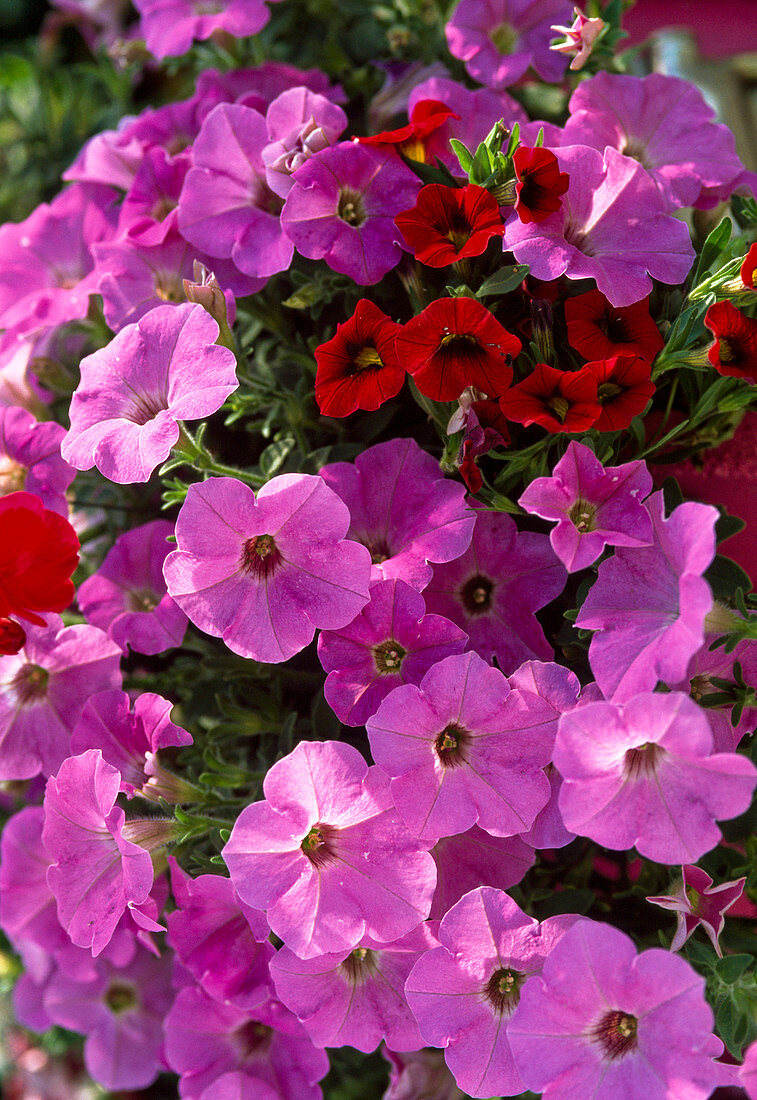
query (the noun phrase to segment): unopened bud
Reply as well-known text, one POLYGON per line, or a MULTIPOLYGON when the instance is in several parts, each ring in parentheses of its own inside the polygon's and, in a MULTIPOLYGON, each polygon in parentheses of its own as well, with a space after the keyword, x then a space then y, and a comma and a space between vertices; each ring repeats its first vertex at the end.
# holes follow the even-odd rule
POLYGON ((531 303, 532 327, 532 338, 538 349, 540 361, 552 366, 555 366, 555 350, 553 336, 553 320, 551 304, 548 299, 533 299, 531 303))

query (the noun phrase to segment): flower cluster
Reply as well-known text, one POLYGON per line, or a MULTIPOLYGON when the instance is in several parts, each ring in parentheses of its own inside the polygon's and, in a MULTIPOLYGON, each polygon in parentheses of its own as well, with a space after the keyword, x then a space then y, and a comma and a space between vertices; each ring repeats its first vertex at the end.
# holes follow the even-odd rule
POLYGON ((96 6, 57 0, 87 37, 164 88, 162 99, 90 138, 69 166, 61 194, 0 229, 0 612, 0 926, 16 956, 13 1010, 26 1029, 83 1034, 86 1070, 105 1090, 142 1090, 169 1073, 184 1100, 318 1100, 364 1072, 366 1097, 521 1096, 706 1100, 722 1084, 757 1095, 753 922, 757 615, 745 571, 717 550, 739 524, 721 508, 683 496, 665 468, 727 440, 757 401, 757 201, 731 137, 694 86, 672 75, 625 73, 617 3, 584 14, 563 0, 463 0, 433 30, 479 88, 456 81, 420 44, 436 17, 425 4, 401 5, 408 23, 380 33, 403 58, 371 67, 364 47, 389 9, 320 28, 327 5, 306 2, 135 0, 137 22, 125 26, 117 0, 96 6), (283 61, 305 11, 325 37, 324 72, 283 61), (732 212, 695 245, 682 211, 697 209, 699 228, 726 199, 732 212))

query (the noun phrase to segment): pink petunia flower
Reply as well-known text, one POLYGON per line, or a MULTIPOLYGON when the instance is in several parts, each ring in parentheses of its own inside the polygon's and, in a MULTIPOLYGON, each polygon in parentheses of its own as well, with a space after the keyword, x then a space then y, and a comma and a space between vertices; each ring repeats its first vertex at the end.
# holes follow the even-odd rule
POLYGON ((98 570, 80 585, 77 592, 77 603, 86 620, 104 631, 123 649, 151 655, 182 644, 188 617, 168 594, 163 574, 163 564, 172 547, 166 539, 174 533, 174 525, 165 520, 155 520, 125 532, 118 537, 98 570))
POLYGON ((0 496, 23 489, 39 497, 45 507, 67 517, 68 507, 65 493, 77 472, 61 457, 60 446, 66 430, 52 421, 38 422, 25 408, 0 406, 0 496))
POLYGON ((517 502, 527 511, 558 523, 549 535, 552 548, 570 573, 585 568, 598 558, 606 545, 639 546, 652 544, 652 525, 650 517, 641 502, 652 490, 652 478, 643 461, 627 463, 617 467, 604 467, 590 448, 574 440, 569 443, 566 453, 555 466, 551 477, 533 479, 517 502))
POLYGON ((717 511, 713 507, 693 502, 682 503, 666 519, 662 492, 656 492, 645 503, 653 525, 653 543, 650 547, 618 548, 613 557, 599 565, 598 578, 580 609, 575 625, 596 631, 590 645, 589 656, 593 673, 605 697, 621 701, 638 692, 652 690, 659 679, 671 685, 684 679, 691 658, 704 642, 704 620, 712 605, 712 591, 702 575, 714 558, 717 511))
POLYGON ((350 726, 363 725, 390 691, 403 683, 418 683, 433 664, 447 656, 465 650, 467 636, 457 626, 440 616, 426 614, 422 596, 402 580, 393 579, 374 583, 370 591, 370 601, 353 622, 335 632, 323 631, 318 640, 318 657, 328 674, 324 687, 326 700, 341 721, 350 726))
POLYGON ((713 880, 705 871, 693 864, 682 865, 682 877, 674 895, 647 897, 648 902, 677 913, 677 929, 670 946, 671 951, 679 951, 700 924, 708 936, 718 956, 723 957, 718 939, 725 925, 725 913, 743 894, 746 877, 713 886, 713 880))
POLYGON ((569 19, 572 5, 564 0, 459 0, 446 27, 446 34, 451 54, 462 60, 471 76, 488 87, 503 88, 516 82, 531 65, 545 81, 559 81, 565 69, 565 60, 550 50, 550 40, 553 36, 551 24, 569 19))
POLYGON ((424 1043, 404 994, 405 980, 421 954, 437 944, 436 939, 427 921, 393 943, 379 943, 365 936, 353 950, 327 953, 311 959, 302 959, 285 946, 277 952, 270 969, 278 997, 303 1023, 316 1046, 335 1047, 349 1045, 363 1052, 373 1051, 383 1039, 389 1049, 404 1051, 421 1049, 424 1043))
MULTIPOLYGON (((149 850, 128 839, 125 833, 125 813, 115 803, 120 787, 120 772, 105 761, 99 749, 91 749, 63 762, 56 776, 50 778, 45 792, 43 841, 52 861, 46 877, 56 899, 59 919, 76 946, 91 948, 93 956, 98 956, 110 941, 116 926, 126 908, 144 903, 153 884, 153 868, 149 850)), ((159 832, 161 823, 156 821, 154 831, 159 832)))
POLYGON ((433 666, 418 685, 396 687, 384 700, 366 726, 374 760, 391 778, 391 791, 399 815, 413 834, 430 843, 466 831, 475 824, 496 836, 512 836, 528 829, 549 798, 549 784, 542 770, 551 757, 553 735, 536 726, 529 729, 522 698, 512 692, 503 673, 485 663, 475 652, 448 657, 433 666))
POLYGON ((282 93, 270 105, 266 113, 268 144, 261 150, 267 184, 276 195, 285 199, 293 184, 292 174, 313 155, 335 142, 347 126, 347 117, 342 109, 325 96, 316 94, 305 86, 295 86, 282 93))
POLYGON ((18 654, 0 657, 0 779, 26 779, 41 773, 48 775, 54 773, 69 754, 70 735, 87 701, 94 692, 121 688, 120 649, 103 632, 92 626, 78 625, 65 628, 59 615, 48 614, 46 627, 26 626, 26 643, 18 654))
POLYGON ((694 1100, 706 1100, 719 1082, 719 1068, 713 1060, 722 1050, 722 1044, 712 1033, 713 1015, 704 997, 704 981, 683 958, 655 948, 637 955, 632 939, 611 926, 583 919, 568 930, 546 960, 541 974, 524 988, 508 1032, 517 1068, 527 1087, 543 1094, 543 1100, 561 1100, 568 1096, 591 1096, 596 1100, 615 1100, 619 1097, 645 1097, 649 1100, 668 1100, 674 1096, 694 1100))
POLYGON ((96 466, 104 476, 118 483, 146 482, 157 465, 167 459, 180 434, 178 419, 200 419, 216 411, 237 385, 234 353, 215 344, 219 331, 218 325, 200 305, 188 303, 176 306, 164 305, 150 311, 138 323, 125 326, 106 347, 85 358, 81 364, 81 381, 71 400, 70 413, 71 427, 61 449, 64 458, 79 470, 96 466))
POLYGON ((431 851, 437 866, 437 884, 430 915, 431 919, 440 919, 468 892, 480 886, 493 887, 499 890, 504 890, 519 883, 535 861, 534 847, 527 844, 518 836, 506 837, 492 836, 475 824, 467 832, 441 838, 431 851))
POLYGON ((604 702, 589 703, 562 716, 554 748, 554 763, 564 780, 559 796, 559 808, 567 828, 615 851, 634 847, 650 859, 667 864, 695 862, 722 838, 715 820, 732 818, 748 808, 757 780, 757 770, 747 758, 735 753, 712 753, 712 735, 704 712, 687 696, 673 691, 667 694, 638 694, 622 705, 604 702))
POLYGON ((323 259, 332 270, 347 275, 360 285, 375 284, 400 261, 404 246, 401 233, 394 224, 394 216, 413 205, 421 180, 393 153, 387 153, 350 142, 340 142, 315 154, 292 174, 292 183, 281 216, 282 228, 300 254, 310 259, 323 259))
POLYGON ((168 591, 197 627, 222 640, 237 654, 272 663, 284 661, 311 642, 317 628, 338 629, 352 620, 368 601, 370 558, 365 548, 346 538, 349 521, 348 509, 320 477, 303 474, 275 476, 255 495, 249 487, 231 478, 212 478, 190 487, 176 523, 177 549, 168 556, 163 567, 168 591))
POLYGON ((430 562, 447 562, 459 557, 470 543, 476 517, 466 505, 464 486, 443 477, 437 462, 412 439, 392 439, 364 450, 352 464, 339 462, 321 468, 320 476, 341 498, 349 508, 351 519, 349 537, 368 547, 373 564, 371 581, 399 578, 421 592, 433 577, 430 562))
POLYGON ((380 768, 369 768, 357 750, 345 743, 331 742, 303 742, 270 769, 262 786, 267 799, 244 808, 222 853, 240 898, 252 907, 265 909, 272 929, 301 959, 339 950, 353 950, 366 934, 380 943, 390 942, 406 934, 428 916, 435 882, 435 867, 425 845, 416 840, 401 823, 395 811, 388 782, 380 768))
POLYGON ((270 12, 263 0, 217 0, 213 3, 203 3, 198 0, 136 0, 135 5, 140 15, 140 31, 144 36, 148 50, 159 60, 184 54, 189 50, 194 40, 205 41, 217 30, 238 37, 257 34, 269 20, 270 12))
POLYGON ((653 179, 668 211, 692 205, 708 208, 727 197, 738 184, 743 165, 736 154, 734 137, 727 126, 713 122, 715 112, 695 85, 678 77, 656 72, 642 77, 601 72, 581 83, 572 96, 569 104, 570 116, 565 126, 562 143, 587 145, 601 152, 609 146, 639 162, 653 179))
POLYGON ((554 149, 561 169, 568 172, 571 181, 560 210, 539 222, 524 223, 515 217, 505 227, 505 249, 513 252, 519 263, 529 263, 532 276, 546 281, 564 275, 571 279, 593 278, 598 288, 614 306, 627 306, 648 296, 652 287, 652 278, 674 285, 684 280, 695 257, 686 224, 670 216, 654 184, 640 164, 609 146, 603 154, 584 145, 569 145, 554 149))
POLYGON ((519 532, 512 518, 506 514, 478 510, 470 548, 447 564, 436 565, 425 596, 428 609, 457 623, 469 636, 471 648, 489 662, 494 655, 505 674, 513 673, 524 660, 551 660, 554 654, 534 613, 560 594, 565 584, 565 569, 553 552, 547 536, 532 532, 519 532))
POLYGON ((505 892, 487 886, 468 892, 444 917, 438 930, 440 945, 426 952, 412 969, 406 984, 406 995, 426 1042, 445 1048, 445 1059, 460 1088, 473 1097, 510 1096, 525 1090, 510 1047, 509 1030, 513 1013, 528 982, 540 971, 545 960, 568 929, 581 918, 571 915, 556 916, 540 923, 525 914, 505 892))

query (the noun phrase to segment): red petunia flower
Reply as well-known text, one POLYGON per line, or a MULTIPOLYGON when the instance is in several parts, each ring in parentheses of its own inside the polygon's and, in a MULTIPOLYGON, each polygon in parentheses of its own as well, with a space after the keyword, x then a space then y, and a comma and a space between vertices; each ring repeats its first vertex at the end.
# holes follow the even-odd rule
POLYGON ((757 290, 757 283, 755 277, 757 270, 757 243, 753 243, 745 257, 740 270, 740 275, 745 287, 750 290, 757 290))
POLYGON ((479 492, 483 484, 483 479, 476 460, 480 456, 486 454, 495 447, 506 446, 510 440, 509 430, 498 401, 491 399, 472 401, 462 413, 461 420, 464 433, 456 460, 459 470, 471 493, 479 492))
POLYGON ((616 356, 603 360, 587 363, 584 369, 591 371, 596 379, 598 398, 601 409, 601 417, 591 426, 598 431, 613 431, 626 428, 634 417, 642 413, 657 388, 651 380, 651 362, 640 356, 616 356))
POLYGON ((448 401, 457 399, 465 388, 471 386, 490 397, 498 397, 510 384, 513 376, 511 361, 521 350, 521 342, 505 329, 484 306, 470 297, 437 299, 420 314, 404 325, 396 340, 396 352, 401 363, 412 376, 420 392, 433 400, 448 401))
POLYGON ((384 131, 379 134, 355 138, 359 143, 376 146, 394 145, 400 152, 409 158, 423 163, 427 162, 427 146, 429 137, 450 118, 461 118, 442 102, 434 100, 420 100, 413 108, 410 114, 408 125, 393 131, 384 131))
POLYGON ((420 190, 414 207, 397 215, 394 220, 418 260, 430 267, 444 267, 463 258, 481 255, 486 249, 490 238, 503 235, 504 226, 496 199, 484 188, 472 184, 458 189, 438 184, 428 184, 420 190))
POLYGON ((757 319, 749 318, 738 310, 730 301, 724 300, 711 305, 705 314, 704 323, 714 334, 715 340, 708 352, 708 359, 721 375, 746 378, 753 382, 757 380, 757 319))
POLYGON ((375 411, 387 400, 399 393, 405 378, 405 371, 400 364, 394 346, 395 338, 402 328, 368 300, 361 298, 351 319, 338 325, 335 337, 315 349, 317 368, 315 384, 315 397, 322 414, 333 417, 344 417, 360 409, 375 411))
POLYGON ((569 189, 569 175, 565 172, 561 172, 555 154, 545 148, 530 148, 521 145, 514 153, 513 162, 517 177, 515 210, 522 223, 542 222, 551 214, 559 210, 562 204, 561 196, 569 189))
POLYGON ((601 360, 616 356, 639 356, 651 362, 664 345, 663 339, 648 309, 648 298, 626 307, 616 307, 611 305, 600 291, 593 290, 568 299, 565 303, 568 342, 588 360, 601 360))
POLYGON ((0 619, 14 615, 38 625, 45 625, 45 620, 37 613, 48 611, 60 612, 72 602, 75 590, 70 578, 78 563, 79 542, 74 530, 65 518, 44 507, 40 499, 32 493, 19 491, 0 498, 0 619))
POLYGON ((0 655, 14 655, 19 652, 26 642, 26 634, 22 626, 14 620, 3 616, 0 620, 0 655))
POLYGON ((575 372, 562 371, 543 363, 538 363, 531 374, 500 397, 500 405, 506 418, 527 426, 537 423, 552 433, 583 431, 594 425, 601 413, 597 392, 597 384, 595 374, 585 367, 575 372))

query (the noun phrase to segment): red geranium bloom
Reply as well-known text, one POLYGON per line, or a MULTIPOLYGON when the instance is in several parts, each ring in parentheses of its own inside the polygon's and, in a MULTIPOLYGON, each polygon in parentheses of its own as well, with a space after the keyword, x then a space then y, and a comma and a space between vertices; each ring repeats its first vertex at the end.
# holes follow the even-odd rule
POLYGON ((740 270, 740 274, 745 287, 750 290, 757 290, 757 286, 755 280, 755 274, 757 271, 757 242, 750 247, 745 257, 740 270))
POLYGON ((521 145, 514 153, 513 162, 517 177, 515 210, 522 223, 542 222, 551 214, 559 210, 562 204, 561 196, 569 189, 569 175, 565 172, 561 172, 555 154, 545 148, 530 148, 521 145))
POLYGON ((44 627, 45 621, 37 612, 61 611, 71 603, 75 590, 70 578, 78 563, 79 542, 74 530, 65 518, 44 507, 40 499, 32 493, 19 491, 0 498, 0 617, 17 616, 44 627))
POLYGON ((418 260, 430 267, 444 267, 462 258, 482 255, 492 237, 503 235, 504 228, 497 200, 484 188, 472 184, 459 189, 437 184, 428 184, 420 190, 414 207, 397 215, 394 220, 418 260))
POLYGON ((359 409, 374 411, 387 400, 398 393, 404 381, 406 371, 400 366, 394 346, 395 338, 402 328, 368 300, 361 298, 351 319, 338 325, 336 334, 332 339, 316 348, 317 373, 315 383, 315 396, 322 414, 333 417, 344 417, 359 409))
POLYGON ((616 307, 611 305, 600 291, 593 290, 568 299, 565 303, 565 313, 569 344, 589 360, 599 360, 617 356, 639 356, 651 362, 664 345, 664 341, 648 309, 648 298, 626 307, 616 307))
POLYGON ((598 420, 593 424, 593 428, 600 431, 612 431, 627 428, 634 416, 641 414, 657 389, 651 379, 651 362, 640 356, 615 356, 604 360, 587 363, 584 369, 591 371, 596 379, 598 399, 602 411, 598 420))
POLYGON ((459 119, 459 115, 454 112, 442 102, 434 100, 421 100, 415 105, 410 114, 408 125, 393 131, 384 131, 376 135, 357 137, 357 141, 363 144, 378 146, 391 145, 410 159, 426 163, 428 138, 450 118, 459 119))
POLYGON ((703 322, 714 334, 715 340, 708 352, 708 359, 721 375, 747 378, 752 381, 757 380, 757 320, 748 317, 742 313, 728 300, 717 302, 708 308, 703 322))
POLYGON ((597 384, 595 374, 585 367, 575 372, 562 371, 543 363, 537 363, 531 375, 500 396, 500 405, 506 418, 525 425, 538 424, 553 433, 583 431, 594 425, 601 413, 597 392, 597 384))
POLYGON ((396 340, 396 351, 400 361, 413 378, 420 392, 427 397, 439 401, 456 400, 469 385, 490 397, 497 397, 510 385, 513 375, 511 361, 521 350, 521 342, 505 329, 484 306, 471 297, 437 299, 419 315, 404 325, 396 340))

